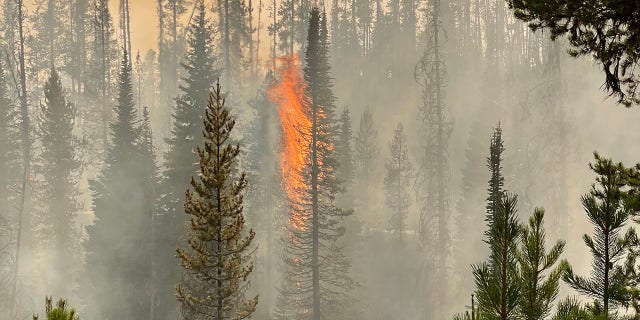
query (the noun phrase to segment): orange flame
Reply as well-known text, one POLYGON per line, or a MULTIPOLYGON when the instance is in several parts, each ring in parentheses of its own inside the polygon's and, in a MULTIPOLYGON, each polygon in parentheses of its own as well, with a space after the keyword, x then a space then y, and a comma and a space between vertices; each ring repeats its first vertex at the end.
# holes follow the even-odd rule
POLYGON ((277 71, 280 81, 268 89, 267 94, 270 101, 278 106, 279 117, 282 130, 282 148, 280 154, 280 161, 281 175, 285 191, 291 206, 290 223, 292 227, 298 230, 302 230, 306 228, 303 206, 303 191, 305 186, 302 175, 310 149, 309 132, 312 124, 309 114, 310 99, 306 93, 307 85, 303 77, 298 55, 294 54, 277 59, 281 64, 277 71))

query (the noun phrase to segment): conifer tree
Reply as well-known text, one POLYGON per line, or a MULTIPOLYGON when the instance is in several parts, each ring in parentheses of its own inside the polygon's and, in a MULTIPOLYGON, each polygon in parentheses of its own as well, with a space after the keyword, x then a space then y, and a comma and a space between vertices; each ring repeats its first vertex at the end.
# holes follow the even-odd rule
POLYGON ((44 88, 45 103, 42 107, 43 111, 39 123, 39 132, 42 143, 42 151, 39 156, 40 170, 44 180, 40 192, 40 198, 43 211, 37 219, 39 240, 43 247, 53 254, 53 259, 46 270, 52 273, 46 275, 50 289, 63 296, 70 296, 76 280, 74 276, 78 271, 77 267, 80 261, 77 255, 81 234, 76 225, 76 218, 80 210, 78 198, 79 194, 78 186, 81 162, 77 155, 80 142, 78 138, 73 135, 76 121, 76 107, 66 100, 60 77, 55 69, 51 69, 50 77, 44 88))
POLYGON ((605 319, 611 317, 615 308, 622 306, 628 306, 632 297, 630 289, 631 278, 626 266, 634 265, 635 254, 628 255, 628 249, 638 241, 634 229, 626 225, 633 212, 634 208, 627 205, 625 189, 627 182, 625 175, 626 170, 623 165, 601 157, 596 152, 595 157, 595 163, 590 164, 590 168, 597 174, 596 181, 589 192, 580 198, 589 220, 594 226, 593 236, 584 235, 583 240, 592 255, 592 271, 590 277, 584 277, 576 274, 570 265, 562 278, 566 283, 578 292, 594 299, 594 304, 600 308, 605 319))
POLYGON ((149 176, 149 168, 154 160, 148 158, 148 147, 138 111, 135 107, 131 75, 131 65, 125 51, 121 63, 115 121, 111 124, 111 140, 104 169, 98 178, 90 183, 93 194, 93 209, 96 219, 94 225, 87 227, 88 238, 84 244, 87 251, 81 293, 89 301, 103 301, 91 309, 94 318, 143 318, 150 314, 151 308, 149 287, 151 280, 151 255, 153 206, 149 199, 153 192, 153 187, 148 184, 154 178, 149 176))
POLYGON ((308 0, 286 0, 281 3, 277 13, 277 20, 275 17, 273 22, 269 27, 271 33, 278 36, 279 40, 278 48, 283 54, 288 55, 299 52, 304 52, 306 43, 308 41, 306 32, 309 21, 309 15, 308 13, 311 9, 311 2, 308 0))
POLYGON ((416 80, 421 87, 423 103, 419 110, 421 123, 422 156, 420 157, 417 196, 420 215, 418 228, 419 246, 429 258, 425 260, 426 268, 433 270, 426 275, 427 279, 422 283, 432 287, 442 288, 442 291, 428 298, 430 307, 428 311, 432 317, 440 318, 444 317, 443 299, 448 295, 447 274, 447 266, 452 243, 450 226, 448 160, 447 156, 448 144, 452 129, 452 124, 446 117, 445 91, 447 71, 444 50, 443 12, 446 8, 447 1, 436 0, 431 2, 426 30, 426 48, 415 69, 416 80))
POLYGON ((71 1, 37 0, 35 3, 35 13, 29 17, 34 28, 35 34, 30 40, 29 43, 33 57, 33 65, 36 76, 56 65, 62 65, 65 60, 65 56, 71 48, 68 48, 70 43, 68 28, 70 24, 68 12, 70 11, 71 1))
MULTIPOLYGON (((19 201, 18 186, 20 182, 21 161, 20 140, 20 122, 18 106, 9 98, 5 72, 4 59, 0 59, 0 150, 4 150, 0 154, 0 209, 2 213, 0 217, 0 286, 4 288, 10 288, 15 256, 15 229, 16 223, 15 218, 19 201)), ((8 289, 0 291, 0 315, 10 315, 9 311, 13 304, 12 298, 8 289)))
POLYGON ((339 136, 336 142, 336 153, 338 157, 338 163, 337 176, 348 185, 353 181, 355 171, 352 144, 353 137, 352 126, 349 109, 345 107, 341 115, 340 122, 339 136))
POLYGON ((256 252, 256 260, 260 267, 253 274, 258 283, 257 287, 263 288, 260 293, 260 303, 256 312, 256 317, 267 317, 271 311, 274 288, 274 266, 278 260, 274 252, 279 252, 275 242, 275 225, 274 220, 278 213, 277 207, 278 203, 278 189, 272 186, 277 176, 277 165, 278 161, 276 140, 279 133, 276 129, 275 107, 268 99, 267 90, 275 81, 273 73, 269 71, 265 78, 263 86, 256 95, 248 104, 255 109, 257 114, 248 137, 247 159, 251 161, 249 166, 248 175, 246 214, 248 223, 256 230, 257 235, 256 242, 261 244, 256 252))
POLYGON ((491 139, 490 154, 487 160, 487 166, 491 174, 488 191, 486 220, 488 228, 485 232, 485 242, 489 245, 490 251, 489 261, 473 266, 473 271, 476 287, 476 294, 480 310, 485 317, 502 320, 515 319, 520 295, 520 285, 517 262, 517 242, 519 238, 520 228, 516 214, 517 196, 506 194, 503 188, 504 179, 502 173, 502 154, 504 150, 501 127, 498 125, 494 131, 491 139))
POLYGON ((244 0, 219 0, 218 3, 221 7, 218 13, 218 17, 217 22, 219 26, 220 36, 220 49, 224 72, 224 79, 227 88, 231 89, 239 86, 244 82, 242 77, 243 73, 247 68, 250 62, 248 48, 253 47, 252 38, 254 30, 251 29, 248 17, 250 13, 244 0))
POLYGON ((517 255, 521 283, 520 292, 520 299, 518 311, 522 319, 529 320, 539 320, 546 319, 552 308, 552 304, 558 295, 560 279, 564 270, 565 263, 557 264, 558 260, 564 249, 565 241, 557 241, 551 249, 546 249, 544 224, 544 209, 539 208, 534 211, 533 215, 529 220, 529 224, 522 229, 521 242, 517 255))
POLYGON ((344 233, 343 218, 352 212, 336 207, 335 198, 342 188, 336 176, 337 164, 335 150, 336 127, 334 106, 335 98, 332 92, 328 52, 329 45, 327 37, 326 18, 315 6, 311 11, 309 22, 308 43, 304 73, 310 104, 308 115, 312 125, 306 133, 310 142, 308 159, 305 168, 301 174, 303 185, 300 190, 302 203, 291 205, 292 214, 301 221, 295 221, 297 225, 287 227, 287 232, 283 238, 286 268, 283 278, 283 283, 274 313, 275 319, 309 319, 318 320, 325 317, 329 318, 350 306, 348 292, 353 286, 353 282, 349 275, 350 264, 337 242, 344 233))
MULTIPOLYGON (((45 300, 45 310, 46 320, 79 320, 77 315, 75 309, 71 308, 69 310, 68 306, 67 301, 61 298, 57 303, 55 309, 53 306, 51 297, 47 297, 45 300)), ((38 315, 34 315, 32 320, 39 320, 38 315)))
POLYGON ((256 308, 258 297, 247 299, 245 295, 248 287, 247 277, 253 269, 253 265, 247 261, 255 234, 253 230, 245 231, 243 212, 243 193, 246 183, 245 173, 237 173, 235 168, 240 149, 239 145, 232 145, 229 141, 235 123, 226 107, 219 83, 210 96, 204 124, 204 147, 197 149, 201 174, 199 178, 192 177, 191 185, 193 189, 186 192, 185 212, 192 217, 189 224, 188 247, 179 246, 177 251, 185 271, 184 277, 177 289, 177 297, 181 304, 185 319, 249 319, 256 308))
POLYGON ((481 119, 477 119, 472 126, 469 135, 465 152, 466 162, 462 170, 462 181, 460 197, 456 204, 457 217, 456 222, 456 233, 454 245, 455 268, 459 277, 459 291, 461 295, 469 295, 475 288, 472 274, 470 270, 472 264, 476 262, 476 256, 468 253, 475 252, 489 253, 483 248, 478 248, 477 243, 482 242, 482 233, 477 232, 478 226, 483 224, 485 216, 483 208, 477 206, 486 199, 486 189, 485 184, 488 179, 489 175, 484 164, 486 157, 486 136, 490 135, 490 128, 481 119))
POLYGON ((485 242, 489 244, 491 252, 489 261, 472 267, 477 288, 477 294, 480 310, 484 316, 490 319, 498 319, 502 320, 517 319, 517 309, 520 298, 520 282, 518 271, 516 253, 520 226, 516 215, 517 197, 513 195, 503 194, 496 204, 494 215, 488 219, 489 230, 486 232, 487 238, 485 242))
POLYGON ((207 104, 209 93, 219 75, 219 71, 216 69, 212 36, 213 32, 208 20, 204 2, 197 3, 197 11, 189 30, 188 49, 183 64, 186 74, 180 87, 181 94, 176 100, 170 137, 166 140, 168 150, 165 156, 164 173, 160 188, 161 197, 160 201, 159 232, 157 241, 158 251, 156 266, 158 266, 158 297, 156 314, 173 318, 178 311, 177 304, 173 296, 173 290, 180 277, 180 273, 174 252, 183 232, 182 227, 186 219, 181 215, 184 205, 183 193, 189 182, 190 178, 198 173, 198 165, 192 160, 197 146, 201 140, 203 112, 207 104))
POLYGON ((407 139, 404 133, 404 127, 400 122, 395 131, 394 138, 389 144, 390 156, 386 164, 387 174, 384 181, 386 192, 387 205, 391 211, 390 213, 391 217, 389 221, 390 228, 396 240, 403 240, 406 226, 405 222, 409 207, 410 201, 410 197, 408 191, 411 181, 413 168, 408 155, 407 139))
POLYGON ((378 152, 377 143, 377 131, 373 119, 373 115, 369 108, 367 107, 361 116, 358 131, 355 138, 355 158, 358 174, 362 182, 369 182, 368 178, 372 169, 375 167, 375 161, 378 152))

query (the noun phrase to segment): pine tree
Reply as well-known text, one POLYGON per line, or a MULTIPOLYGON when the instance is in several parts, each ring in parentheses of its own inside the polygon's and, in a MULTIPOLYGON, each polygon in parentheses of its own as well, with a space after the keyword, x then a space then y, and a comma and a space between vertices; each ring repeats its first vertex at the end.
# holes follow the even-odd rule
POLYGON ((447 266, 452 244, 450 226, 448 160, 447 156, 448 144, 452 129, 452 123, 446 119, 445 89, 447 72, 444 52, 443 23, 443 15, 444 7, 439 0, 434 0, 430 6, 426 35, 426 48, 415 69, 416 80, 422 88, 422 97, 423 103, 419 111, 420 115, 422 134, 421 138, 423 154, 420 158, 417 196, 420 216, 418 228, 419 246, 429 258, 425 263, 427 268, 433 270, 422 283, 432 287, 442 288, 442 291, 428 298, 430 305, 429 312, 433 317, 440 318, 444 317, 443 299, 448 295, 447 274, 447 266))
POLYGON ((354 159, 352 145, 353 137, 352 126, 349 109, 345 107, 341 115, 339 135, 336 144, 336 153, 338 157, 338 163, 337 176, 348 185, 353 182, 355 170, 354 165, 354 159))
MULTIPOLYGON (((0 210, 3 214, 0 214, 0 285, 4 288, 10 288, 12 284, 12 272, 14 267, 15 249, 15 227, 17 223, 15 219, 19 202, 19 188, 17 187, 20 183, 21 162, 20 120, 18 107, 9 97, 6 75, 4 69, 4 59, 0 59, 0 150, 4 150, 0 154, 0 210)), ((8 289, 0 291, 0 314, 9 317, 13 302, 8 289)))
POLYGON ((248 256, 255 233, 250 229, 248 233, 244 230, 243 201, 243 191, 246 186, 245 173, 234 173, 240 149, 239 145, 234 146, 229 143, 230 135, 235 123, 226 107, 219 83, 210 97, 204 125, 204 147, 198 149, 201 177, 192 179, 191 185, 193 189, 186 192, 185 211, 191 218, 189 225, 188 248, 180 246, 177 250, 185 270, 184 277, 177 289, 177 298, 181 303, 185 319, 249 319, 256 308, 258 297, 248 299, 244 296, 248 287, 247 277, 253 269, 253 265, 247 262, 248 256))
POLYGON ((87 228, 88 239, 84 244, 87 251, 81 291, 87 301, 103 301, 92 309, 94 318, 140 318, 147 317, 151 310, 149 286, 151 281, 151 255, 153 207, 150 197, 153 193, 153 187, 148 184, 154 179, 149 174, 149 169, 152 165, 152 160, 147 158, 149 153, 144 126, 140 123, 139 112, 135 108, 131 75, 131 65, 125 51, 121 63, 115 121, 111 124, 111 137, 105 167, 97 180, 90 183, 93 194, 93 209, 96 219, 95 224, 87 228), (119 261, 114 266, 113 261, 119 261))
POLYGON ((488 228, 485 233, 485 241, 490 247, 490 256, 488 261, 472 267, 476 286, 476 294, 481 312, 486 318, 504 320, 513 319, 517 316, 516 311, 520 296, 520 282, 517 263, 517 242, 520 236, 520 226, 516 214, 517 196, 506 194, 503 188, 504 179, 502 173, 502 154, 504 150, 501 128, 498 124, 492 135, 490 147, 490 154, 487 160, 487 165, 491 174, 488 191, 486 220, 488 228))
POLYGON ((72 82, 72 92, 82 92, 86 89, 85 87, 88 76, 88 59, 89 49, 88 45, 91 23, 89 12, 90 7, 93 2, 89 0, 76 0, 72 8, 72 22, 71 46, 69 53, 68 65, 66 67, 72 82))
POLYGON ((361 116, 358 131, 355 138, 355 159, 358 172, 358 176, 363 177, 365 183, 369 182, 368 178, 375 165, 375 161, 378 152, 377 141, 377 131, 373 119, 373 115, 369 108, 367 107, 361 116))
POLYGON ((625 175, 626 170, 623 165, 601 157, 596 152, 595 157, 595 163, 590 164, 590 168, 597 174, 596 184, 592 185, 590 192, 581 197, 582 204, 590 221, 594 226, 594 236, 584 235, 583 239, 592 254, 592 275, 588 278, 576 275, 570 265, 562 278, 567 284, 577 291, 595 299, 594 304, 600 307, 605 319, 609 318, 615 309, 620 306, 628 306, 632 296, 629 287, 632 280, 625 266, 634 265, 635 254, 627 255, 629 247, 637 242, 637 237, 633 228, 626 225, 633 212, 633 207, 627 205, 625 189, 627 182, 625 175))
POLYGON ((522 319, 531 320, 539 320, 546 319, 552 309, 552 305, 558 294, 560 280, 564 271, 565 263, 557 264, 558 260, 564 249, 565 241, 557 241, 553 247, 546 251, 544 223, 544 209, 536 209, 529 221, 529 225, 523 228, 521 236, 521 243, 517 253, 517 257, 520 274, 521 285, 520 290, 520 299, 518 311, 522 319))
POLYGON ((280 40, 278 48, 284 55, 291 55, 298 52, 304 52, 306 43, 308 42, 306 30, 309 23, 309 15, 308 13, 311 9, 311 2, 308 0, 284 0, 277 11, 277 20, 274 16, 274 21, 269 27, 272 34, 277 35, 280 40))
POLYGON ((517 309, 520 298, 520 281, 518 273, 516 254, 519 231, 519 224, 516 213, 517 196, 504 194, 496 204, 496 210, 488 222, 489 228, 485 242, 489 244, 491 251, 489 261, 472 267, 477 288, 477 296, 481 313, 489 319, 498 319, 502 320, 517 319, 517 309))
MULTIPOLYGON (((75 309, 71 308, 71 309, 67 308, 67 303, 65 299, 60 299, 57 303, 55 308, 53 308, 52 299, 50 296, 45 299, 45 308, 46 320, 79 320, 77 315, 75 309)), ((34 315, 32 320, 37 320, 39 319, 38 315, 34 315)))
POLYGON ((68 28, 69 27, 68 13, 70 10, 71 1, 39 0, 35 0, 35 13, 29 17, 34 28, 35 35, 29 39, 32 57, 34 71, 36 76, 56 65, 62 65, 66 58, 65 56, 71 48, 66 48, 70 45, 68 28))
POLYGON ((220 46, 221 58, 224 64, 224 79, 227 88, 231 89, 239 86, 244 82, 242 77, 243 73, 249 65, 249 53, 247 49, 253 46, 252 39, 253 31, 249 25, 250 20, 247 18, 250 13, 244 0, 218 0, 219 5, 223 8, 218 12, 218 17, 217 21, 221 35, 221 41, 220 46), (239 77, 233 80, 232 76, 239 77))
POLYGON ((188 185, 190 177, 196 175, 198 171, 197 163, 193 162, 193 155, 201 139, 203 111, 207 103, 210 90, 219 76, 219 72, 215 67, 215 60, 213 48, 212 30, 207 18, 204 2, 199 2, 197 6, 198 10, 189 31, 188 48, 183 65, 187 75, 183 79, 184 84, 180 86, 181 95, 176 99, 171 135, 166 141, 168 145, 168 150, 165 156, 165 168, 164 177, 160 187, 161 200, 160 207, 157 262, 156 260, 158 279, 158 295, 156 314, 173 318, 178 311, 178 307, 172 293, 175 285, 180 279, 180 272, 173 252, 183 232, 182 228, 185 218, 180 214, 184 205, 183 191, 188 185))
POLYGON ((38 230, 38 235, 41 245, 53 254, 53 259, 46 270, 51 273, 46 275, 50 289, 63 296, 70 296, 76 280, 74 276, 77 272, 80 261, 77 257, 78 246, 82 233, 76 228, 76 218, 80 211, 79 196, 80 160, 77 155, 80 142, 78 138, 73 135, 76 121, 76 107, 66 100, 60 77, 54 68, 44 89, 45 104, 41 107, 43 111, 39 123, 39 132, 42 144, 42 151, 39 156, 40 170, 44 180, 40 192, 40 198, 43 211, 37 219, 39 225, 38 230))
POLYGON ((313 319, 330 318, 350 306, 348 292, 354 285, 349 276, 350 264, 337 243, 344 233, 344 228, 340 222, 352 212, 336 207, 335 197, 341 190, 341 186, 335 174, 337 165, 334 143, 337 129, 335 120, 334 101, 328 56, 328 33, 326 27, 326 17, 315 7, 310 11, 308 41, 304 79, 308 85, 307 92, 310 103, 308 114, 312 124, 307 133, 310 144, 307 164, 302 173, 301 203, 291 204, 291 211, 295 225, 287 225, 287 231, 283 239, 286 268, 283 278, 283 283, 274 313, 275 319, 313 319))
POLYGON ((399 123, 395 131, 394 138, 389 144, 390 157, 386 164, 387 174, 384 181, 387 201, 387 205, 391 211, 390 216, 389 225, 395 239, 400 241, 404 240, 405 226, 405 222, 410 203, 410 198, 408 188, 411 184, 413 167, 409 160, 407 142, 402 123, 399 123))

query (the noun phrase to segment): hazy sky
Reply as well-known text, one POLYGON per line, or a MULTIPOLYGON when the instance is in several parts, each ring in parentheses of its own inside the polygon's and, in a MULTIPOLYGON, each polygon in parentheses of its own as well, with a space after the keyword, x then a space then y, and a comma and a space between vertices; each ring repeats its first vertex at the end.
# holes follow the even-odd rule
MULTIPOLYGON (((157 49, 158 32, 157 27, 156 0, 129 0, 131 20, 131 38, 133 50, 140 50, 141 56, 149 49, 157 49)), ((117 27, 119 0, 110 0, 111 11, 114 17, 114 23, 117 27)))

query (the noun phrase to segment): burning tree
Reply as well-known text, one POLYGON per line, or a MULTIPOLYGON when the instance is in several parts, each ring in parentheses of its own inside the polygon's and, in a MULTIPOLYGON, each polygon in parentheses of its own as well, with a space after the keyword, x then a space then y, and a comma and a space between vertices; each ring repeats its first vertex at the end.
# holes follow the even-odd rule
POLYGON ((283 145, 281 155, 281 166, 284 188, 289 201, 289 218, 283 238, 286 270, 283 283, 274 313, 277 319, 317 319, 345 306, 347 291, 353 286, 353 282, 348 276, 350 265, 336 241, 345 233, 341 224, 342 218, 352 213, 336 206, 335 199, 341 188, 335 174, 337 163, 334 150, 334 140, 337 135, 331 79, 329 73, 326 19, 315 7, 310 16, 304 80, 300 74, 300 67, 295 56, 283 59, 284 65, 279 71, 281 81, 269 90, 269 98, 278 105, 283 133, 283 145))
POLYGON ((197 147, 201 174, 198 179, 192 178, 191 183, 193 189, 186 192, 185 212, 191 216, 189 225, 188 248, 179 247, 177 251, 185 271, 183 278, 177 289, 177 297, 181 304, 185 319, 205 319, 210 320, 250 318, 256 308, 258 297, 247 299, 245 293, 249 286, 247 279, 253 268, 253 264, 248 261, 248 252, 255 234, 253 230, 245 231, 243 211, 243 191, 246 186, 245 173, 234 173, 240 151, 239 145, 231 145, 229 141, 235 122, 225 104, 219 83, 210 97, 204 123, 204 148, 197 147))

